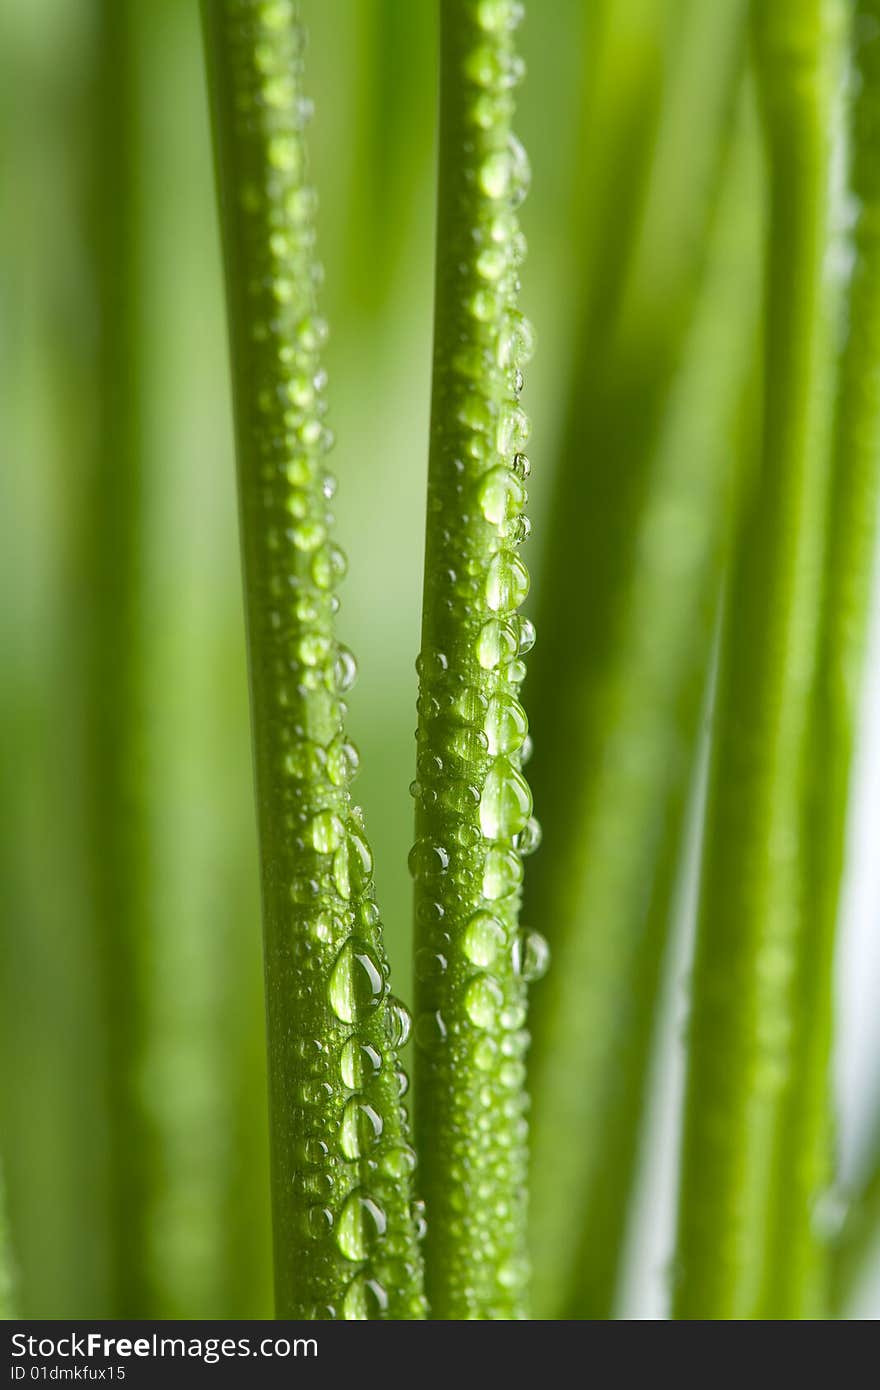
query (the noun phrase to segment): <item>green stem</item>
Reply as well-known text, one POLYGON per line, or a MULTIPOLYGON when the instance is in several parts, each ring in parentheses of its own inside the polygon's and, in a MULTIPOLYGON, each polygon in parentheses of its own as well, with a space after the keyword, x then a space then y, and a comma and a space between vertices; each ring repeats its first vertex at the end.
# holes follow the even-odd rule
POLYGON ((303 31, 291 0, 204 0, 203 16, 209 71, 229 316, 264 921, 273 1214, 277 1310, 282 1317, 413 1318, 424 1315, 417 1233, 410 1202, 410 1177, 415 1157, 408 1140, 398 1050, 408 1031, 408 1015, 388 991, 388 972, 362 815, 349 793, 357 756, 344 735, 345 697, 354 676, 353 657, 334 640, 335 589, 345 558, 329 537, 332 479, 322 464, 331 439, 324 423, 323 322, 316 313, 315 196, 306 179, 303 31))
MULTIPOLYGON (((549 1317, 612 1317, 636 1166, 660 972, 678 874, 681 835, 740 451, 729 446, 741 400, 753 319, 748 296, 755 240, 749 190, 754 168, 751 132, 732 119, 743 51, 733 42, 707 93, 694 80, 705 82, 705 9, 680 45, 691 59, 676 79, 674 109, 698 107, 712 169, 682 198, 663 200, 682 119, 661 126, 649 180, 649 205, 676 208, 664 214, 684 243, 709 244, 704 264, 670 274, 682 251, 664 258, 674 287, 659 313, 650 293, 657 211, 641 229, 640 250, 627 268, 628 307, 620 306, 600 360, 598 344, 589 332, 573 373, 569 422, 551 518, 540 613, 541 647, 528 685, 540 739, 534 779, 548 840, 526 890, 529 917, 547 926, 555 968, 536 997, 530 1074, 534 1099, 532 1221, 537 1313, 549 1317), (653 347, 646 362, 633 352, 638 327, 653 347)), ((734 39, 743 19, 731 10, 726 19, 734 39)))
POLYGON ((147 814, 145 803, 143 600, 144 596, 143 461, 140 379, 140 318, 141 248, 138 165, 131 152, 137 148, 137 51, 134 39, 134 11, 130 0, 101 0, 98 10, 94 228, 98 318, 98 423, 89 508, 91 527, 84 550, 90 620, 87 669, 88 817, 94 929, 102 1010, 104 1061, 109 1148, 107 1176, 112 1314, 117 1317, 148 1316, 157 1299, 147 1256, 157 1177, 155 1128, 144 1099, 143 1068, 147 1044, 146 981, 150 978, 151 928, 148 909, 147 814))
POLYGON ((528 907, 533 915, 554 924, 554 971, 539 995, 533 1060, 536 1266, 544 1277, 542 1299, 556 1289, 554 1312, 589 1318, 612 1317, 637 1160, 660 974, 678 878, 684 820, 731 514, 738 499, 740 449, 730 447, 741 408, 754 320, 748 294, 753 243, 746 195, 754 169, 749 142, 740 130, 717 207, 704 283, 653 456, 645 496, 631 523, 635 544, 633 568, 617 601, 616 641, 598 669, 585 650, 571 662, 543 760, 544 783, 567 791, 552 804, 554 832, 528 907), (566 758, 591 772, 579 785, 565 785, 566 758), (581 1234, 579 1245, 566 1235, 573 1223, 581 1234))
POLYGON ((818 612, 826 448, 827 316, 823 283, 829 159, 831 32, 825 0, 756 0, 753 11, 756 69, 770 163, 770 200, 766 279, 763 433, 759 474, 745 513, 730 581, 721 655, 693 990, 679 1223, 676 1317, 689 1319, 766 1317, 765 1287, 772 1261, 771 1238, 775 1183, 789 1090, 796 1082, 794 983, 800 925, 802 807, 818 612))
POLYGON ((527 159, 510 129, 519 66, 513 33, 521 6, 508 0, 445 0, 441 7, 441 78, 435 335, 418 733, 416 840, 409 862, 415 879, 417 1007, 417 1132, 428 1215, 428 1296, 435 1319, 524 1317, 528 1272, 525 1243, 527 1138, 524 1054, 527 980, 543 967, 543 939, 517 933, 523 854, 537 842, 531 795, 521 772, 527 719, 517 699, 533 628, 515 614, 528 591, 528 575, 516 548, 524 536, 527 419, 519 403, 520 369, 530 353, 531 328, 516 308, 518 266, 525 249, 515 210, 526 191, 527 159))
POLYGON ((786 1297, 791 1316, 824 1313, 829 1293, 830 1261, 816 1205, 833 1182, 834 1154, 830 1072, 833 1035, 833 964, 845 852, 850 775, 860 702, 868 620, 872 599, 880 483, 880 163, 880 0, 859 0, 854 14, 855 70, 858 82, 852 118, 850 188, 859 209, 853 236, 854 263, 845 308, 845 339, 837 388, 822 618, 818 639, 818 667, 811 736, 811 794, 807 809, 807 916, 799 966, 796 1044, 800 1081, 791 1099, 780 1166, 774 1269, 787 1272, 774 1304, 786 1297))

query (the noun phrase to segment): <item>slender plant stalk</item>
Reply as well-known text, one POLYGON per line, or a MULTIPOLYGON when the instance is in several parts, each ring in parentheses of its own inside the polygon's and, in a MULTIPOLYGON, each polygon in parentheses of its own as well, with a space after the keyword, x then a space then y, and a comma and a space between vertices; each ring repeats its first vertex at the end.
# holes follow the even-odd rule
POLYGON ((345 697, 354 677, 353 656, 334 639, 335 589, 346 562, 329 535, 333 481, 323 464, 330 437, 324 421, 323 322, 316 312, 315 195, 307 180, 304 128, 310 108, 302 88, 304 33, 291 0, 206 0, 203 7, 225 260, 231 349, 263 902, 268 1029, 272 1190, 277 1309, 280 1316, 320 1318, 416 1318, 424 1315, 417 1227, 409 1193, 415 1153, 408 1143, 398 1051, 408 1032, 409 1015, 388 991, 388 972, 362 814, 352 803, 349 785, 358 759, 344 732, 345 697))
POLYGON ((534 1199, 543 1225, 535 1230, 536 1264, 558 1290, 555 1316, 612 1317, 637 1164, 660 974, 675 899, 687 796, 696 751, 701 698, 707 679, 722 568, 738 492, 741 452, 735 444, 754 321, 747 292, 754 238, 743 216, 753 165, 747 140, 740 140, 728 163, 725 195, 719 200, 702 293, 660 435, 643 504, 632 520, 637 539, 634 568, 620 607, 614 653, 591 686, 588 671, 570 685, 548 753, 556 753, 556 785, 562 784, 561 733, 568 729, 579 765, 591 769, 584 786, 567 788, 570 822, 553 807, 574 873, 565 874, 559 845, 548 856, 557 874, 541 864, 543 897, 530 900, 530 913, 557 926, 551 948, 561 965, 542 991, 536 1017, 536 1044, 532 1070, 536 1173, 552 1161, 559 1133, 579 1139, 562 1150, 570 1185, 556 1162, 556 1184, 543 1181, 534 1199), (563 1237, 576 1218, 581 1243, 563 1237))
POLYGON ((777 1250, 770 1269, 787 1271, 782 1287, 771 1295, 775 1307, 788 1305, 788 1316, 823 1316, 828 1306, 830 1271, 827 1230, 823 1232, 818 1204, 833 1182, 834 1164, 830 1066, 833 1031, 833 965, 847 826, 847 807, 874 576, 880 482, 880 0, 859 0, 854 15, 854 74, 856 85, 852 121, 850 188, 858 209, 853 238, 854 261, 845 310, 845 335, 836 398, 822 616, 818 640, 818 667, 811 736, 811 794, 807 809, 807 918, 799 966, 795 1044, 801 1082, 792 1094, 780 1164, 775 1219, 777 1250))
MULTIPOLYGON (((622 383, 635 387, 626 341, 634 339, 635 290, 603 360, 590 331, 578 358, 543 578, 539 652, 529 684, 540 740, 534 773, 539 806, 546 805, 547 844, 526 887, 526 912, 547 929, 556 968, 536 996, 530 1072, 533 1096, 532 1242, 538 1316, 601 1318, 612 1317, 636 1166, 660 972, 678 875, 679 850, 738 464, 733 422, 739 409, 753 317, 747 292, 755 241, 747 192, 754 172, 750 132, 733 119, 739 75, 736 14, 730 10, 726 49, 733 54, 701 104, 707 157, 717 163, 676 207, 681 242, 710 243, 705 265, 679 277, 662 315, 643 301, 637 322, 656 348, 631 395, 616 399, 622 383), (597 379, 611 360, 608 386, 629 434, 621 449, 610 450, 602 409, 590 409, 597 379), (573 632, 570 606, 575 597, 583 614, 573 632), (639 400, 639 423, 634 425, 632 399, 639 400), (614 524, 613 541, 599 533, 614 524)), ((680 136, 675 122, 658 136, 648 204, 658 206, 680 136)), ((705 82, 705 27, 687 45, 693 56, 674 105, 694 110, 694 58, 699 50, 705 82)), ((647 280, 656 213, 641 231, 641 250, 625 277, 631 288, 647 280)))
POLYGON ((757 0, 753 5, 754 53, 771 174, 766 276, 763 430, 759 474, 745 513, 730 583, 722 647, 693 987, 687 1099, 680 1197, 676 1316, 685 1320, 774 1316, 764 1294, 787 1276, 771 1267, 774 1182, 791 1086, 799 1084, 794 1046, 795 983, 802 918, 802 813, 817 621, 827 449, 827 316, 823 283, 828 184, 832 33, 826 0, 757 0))
POLYGON ((522 366, 530 354, 532 329, 516 308, 518 267, 525 249, 515 212, 527 189, 527 156, 511 132, 514 84, 521 72, 513 34, 522 7, 508 0, 445 0, 441 7, 441 77, 435 334, 418 732, 416 839, 409 861, 415 881, 417 1008, 417 1133, 428 1216, 428 1298, 435 1319, 524 1317, 528 1277, 525 1235, 527 1136, 524 1052, 527 980, 543 970, 544 939, 518 931, 522 857, 537 842, 531 795, 521 770, 528 723, 517 697, 533 626, 515 614, 528 593, 529 576, 516 548, 528 532, 523 515, 529 423, 519 402, 522 366))
POLYGON ((143 599, 144 593, 143 458, 140 399, 140 235, 139 172, 131 151, 137 147, 137 58, 132 0, 101 0, 97 7, 97 43, 94 225, 98 331, 98 422, 88 515, 93 519, 84 550, 90 620, 87 675, 87 810, 96 955, 102 1004, 103 1064, 109 1147, 107 1176, 111 1312, 116 1317, 148 1316, 158 1298, 147 1256, 157 1180, 156 1135, 145 1097, 143 1067, 147 1044, 146 982, 150 977, 151 943, 147 811, 145 802, 143 599))

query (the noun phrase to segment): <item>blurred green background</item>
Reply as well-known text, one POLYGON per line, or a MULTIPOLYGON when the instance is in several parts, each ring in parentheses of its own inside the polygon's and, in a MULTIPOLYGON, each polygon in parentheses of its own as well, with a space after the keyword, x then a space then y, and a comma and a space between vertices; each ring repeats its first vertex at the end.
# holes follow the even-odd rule
MULTIPOLYGON (((131 817, 144 874, 137 926, 146 943, 137 995, 148 1026, 131 1082, 149 1115, 158 1188, 141 1253, 153 1292, 145 1316, 268 1316, 271 1309, 258 899, 225 328, 198 12, 194 0, 9 0, 0 13, 0 395, 3 435, 0 641, 3 763, 0 1139, 24 1314, 41 1317, 99 1316, 113 1306, 113 1219, 106 1199, 111 1127, 106 990, 114 955, 95 925, 95 894, 121 817, 131 817), (139 685, 129 803, 101 807, 108 771, 95 756, 94 610, 115 603, 114 558, 96 564, 95 487, 104 528, 137 497, 118 524, 129 545, 121 635, 139 685), (101 350, 108 255, 127 281, 126 326, 101 350), (108 397, 122 419, 116 487, 94 467, 108 397)), ((567 571, 565 620, 573 643, 587 624, 591 573, 577 549, 595 539, 596 522, 579 537, 552 523, 555 478, 573 464, 570 402, 589 417, 583 467, 601 467, 630 510, 649 492, 651 439, 664 431, 720 169, 736 181, 737 244, 725 274, 741 275, 743 319, 730 333, 747 342, 753 321, 762 186, 747 98, 740 93, 741 0, 559 0, 530 6, 521 41, 528 68, 516 122, 534 171, 522 219, 530 246, 522 302, 539 336, 523 399, 531 417, 532 613, 540 612, 542 570, 567 571)), ((338 630, 360 659, 349 728, 363 758, 358 792, 367 814, 397 990, 409 995, 411 782, 430 378, 437 44, 434 6, 425 0, 307 0, 308 84, 317 106, 310 136, 325 286, 338 536, 350 559, 338 630)), ((627 1307, 636 1315, 657 1316, 672 1206, 675 1121, 653 1120, 648 1182, 627 1307)), ((698 378, 704 412, 727 412, 740 445, 749 432, 749 372, 730 380, 720 346, 715 400, 698 378)), ((665 1114, 675 1114, 678 1048, 668 1024, 660 1033, 665 1114)), ((843 1092, 854 1115, 874 1076, 847 1063, 843 1092)), ((874 1008, 861 955, 859 1005, 863 1026, 874 1008)), ((858 887, 851 915, 864 922, 876 901, 858 887)), ((533 679, 541 681, 540 626, 533 679)))

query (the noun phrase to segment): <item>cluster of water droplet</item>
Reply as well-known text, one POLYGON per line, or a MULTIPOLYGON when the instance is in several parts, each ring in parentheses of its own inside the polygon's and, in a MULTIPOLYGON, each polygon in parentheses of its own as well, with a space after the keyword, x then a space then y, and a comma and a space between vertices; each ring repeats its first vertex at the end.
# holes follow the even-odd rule
POLYGON ((415 1159, 402 1100, 407 1084, 397 1056, 411 1028, 407 1009, 391 995, 364 821, 349 792, 359 757, 344 733, 345 697, 355 677, 354 657, 335 640, 336 586, 345 573, 345 556, 331 538, 334 481, 323 462, 330 445, 321 354, 327 327, 316 312, 315 193, 306 180, 304 129, 310 108, 301 94, 303 35, 289 0, 226 5, 232 132, 226 143, 237 205, 227 213, 232 271, 230 289, 234 334, 250 333, 246 365, 237 364, 242 520, 245 556, 270 998, 270 1074, 277 1111, 290 1119, 284 1144, 272 1155, 276 1216, 282 1222, 278 1276, 281 1305, 294 1316, 348 1318, 423 1317, 418 1241, 424 1217, 409 1199, 415 1159))
POLYGON ((453 187, 441 193, 439 245, 443 291, 439 297, 426 569, 427 585, 420 674, 417 774, 411 789, 417 804, 416 835, 409 865, 416 882, 419 1116, 429 1210, 429 1278, 442 1282, 450 1301, 442 1316, 521 1316, 528 1271, 523 1239, 527 1157, 525 1112, 526 984, 544 972, 548 950, 542 936, 518 928, 523 859, 540 841, 529 787, 522 770, 530 750, 527 718, 518 696, 535 628, 518 610, 528 594, 529 577, 519 549, 529 530, 526 514, 529 422, 521 404, 522 370, 533 349, 533 329, 518 309, 519 269, 527 248, 516 216, 530 178, 526 153, 510 130, 514 88, 523 73, 512 36, 522 8, 511 0, 473 0, 467 41, 455 56, 461 82, 461 109, 445 113, 444 139, 455 137, 453 187))

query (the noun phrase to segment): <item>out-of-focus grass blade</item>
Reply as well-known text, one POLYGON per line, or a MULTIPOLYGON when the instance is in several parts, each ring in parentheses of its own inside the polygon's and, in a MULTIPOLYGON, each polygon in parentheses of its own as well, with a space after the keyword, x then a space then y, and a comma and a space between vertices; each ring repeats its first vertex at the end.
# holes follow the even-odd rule
MULTIPOLYGON (((729 436, 741 393, 749 324, 747 292, 754 249, 753 208, 748 196, 749 138, 741 136, 703 281, 700 309, 692 321, 703 241, 726 146, 741 54, 742 6, 720 10, 676 6, 659 130, 649 107, 641 131, 641 158, 646 168, 642 216, 623 264, 608 271, 619 287, 609 303, 604 288, 592 299, 573 385, 575 397, 557 489, 558 506, 543 579, 536 689, 536 804, 547 834, 526 888, 529 919, 549 935, 555 961, 537 997, 532 1073, 534 1114, 533 1207, 536 1306, 546 1316, 611 1317, 636 1156, 660 959, 666 931, 725 537, 733 499, 736 455, 729 436), (692 184, 683 187, 679 166, 682 129, 687 116, 699 129, 690 164, 692 184), (571 1242, 573 1222, 584 1240, 571 1242)), ((639 157, 632 151, 625 167, 639 169, 639 157)), ((593 277, 606 271, 600 256, 593 277)))

